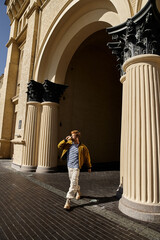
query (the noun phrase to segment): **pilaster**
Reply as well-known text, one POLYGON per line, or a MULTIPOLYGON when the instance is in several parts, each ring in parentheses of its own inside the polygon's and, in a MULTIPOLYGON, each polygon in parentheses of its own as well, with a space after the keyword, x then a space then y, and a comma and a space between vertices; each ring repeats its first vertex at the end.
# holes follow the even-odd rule
MULTIPOLYGON (((25 31, 25 38, 24 40, 25 42, 23 50, 23 62, 21 70, 21 75, 23 78, 23 80, 20 79, 19 90, 18 106, 17 117, 17 122, 21 121, 21 128, 17 130, 19 136, 20 134, 22 140, 26 137, 24 136, 25 132, 25 126, 27 119, 26 120, 27 113, 27 109, 30 109, 29 104, 28 106, 27 101, 26 94, 27 84, 32 77, 32 72, 35 58, 36 44, 37 35, 39 18, 39 8, 37 5, 37 8, 31 9, 33 10, 32 12, 28 11, 27 13, 28 13, 27 17, 28 17, 27 23, 27 27, 25 31)), ((22 155, 22 149, 24 149, 17 145, 15 145, 15 151, 20 155, 22 155)), ((14 160, 13 158, 13 163, 16 163, 16 156, 14 160)))
MULTIPOLYGON (((1 103, 0 124, 0 158, 10 158, 11 156, 11 144, 10 140, 12 139, 12 126, 13 122, 14 106, 11 100, 15 95, 16 87, 16 83, 18 71, 19 50, 16 42, 11 38, 11 39, 7 45, 8 49, 6 65, 4 74, 4 78, 3 85, 1 91, 1 103)), ((13 32, 14 32, 16 27, 17 27, 16 23, 16 19, 13 24, 12 27, 13 32)))

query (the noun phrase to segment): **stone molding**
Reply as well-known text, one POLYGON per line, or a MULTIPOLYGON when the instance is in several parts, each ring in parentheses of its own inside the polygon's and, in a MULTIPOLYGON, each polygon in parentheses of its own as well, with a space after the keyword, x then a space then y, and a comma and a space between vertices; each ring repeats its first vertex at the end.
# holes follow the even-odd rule
POLYGON ((12 36, 6 45, 6 46, 8 49, 10 45, 13 44, 17 44, 16 40, 15 40, 12 36))
POLYGON ((14 139, 10 141, 11 143, 16 144, 25 145, 25 140, 17 141, 19 140, 14 139))
POLYGON ((12 140, 4 139, 0 139, 0 142, 10 143, 11 141, 12 140))

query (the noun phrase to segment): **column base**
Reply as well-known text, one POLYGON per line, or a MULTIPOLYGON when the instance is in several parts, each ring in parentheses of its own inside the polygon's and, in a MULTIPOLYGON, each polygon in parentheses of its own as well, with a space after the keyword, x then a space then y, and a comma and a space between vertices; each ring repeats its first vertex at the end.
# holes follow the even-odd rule
POLYGON ((12 163, 11 167, 16 170, 19 171, 21 170, 21 165, 20 165, 13 163, 12 163))
POLYGON ((150 222, 160 223, 160 204, 145 204, 134 202, 125 198, 126 197, 122 197, 119 202, 119 208, 121 212, 135 219, 143 221, 150 222))
POLYGON ((57 168, 56 167, 52 168, 54 167, 50 168, 52 167, 37 167, 36 172, 37 173, 52 173, 57 171, 57 168))
POLYGON ((33 166, 35 167, 31 166, 21 166, 20 171, 25 172, 35 172, 37 167, 33 166))

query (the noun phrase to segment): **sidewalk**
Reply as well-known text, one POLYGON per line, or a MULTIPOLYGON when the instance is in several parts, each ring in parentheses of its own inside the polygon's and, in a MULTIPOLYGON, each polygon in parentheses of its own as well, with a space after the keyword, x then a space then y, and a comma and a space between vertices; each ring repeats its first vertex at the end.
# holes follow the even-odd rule
POLYGON ((71 211, 65 211, 63 208, 65 201, 65 196, 69 186, 69 182, 67 172, 60 172, 49 174, 25 173, 17 172, 11 168, 11 161, 4 160, 0 160, 0 240, 13 239, 21 240, 22 239, 35 239, 50 240, 54 239, 65 240, 71 239, 78 240, 92 239, 101 240, 112 240, 116 239, 125 240, 160 240, 160 224, 147 223, 130 218, 121 213, 118 209, 118 201, 115 196, 116 189, 119 184, 119 171, 101 171, 89 173, 85 172, 81 172, 80 176, 80 180, 82 199, 72 201, 72 207, 71 211))

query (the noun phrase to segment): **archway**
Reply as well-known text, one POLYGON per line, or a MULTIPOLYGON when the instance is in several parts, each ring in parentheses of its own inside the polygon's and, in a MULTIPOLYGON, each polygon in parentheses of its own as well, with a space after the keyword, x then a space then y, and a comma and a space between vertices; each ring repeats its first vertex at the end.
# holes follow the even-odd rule
POLYGON ((81 43, 90 35, 97 31, 106 27, 115 26, 120 24, 124 22, 127 18, 131 17, 130 8, 128 2, 124 2, 122 1, 121 5, 115 0, 108 1, 104 0, 100 0, 98 1, 94 0, 90 1, 91 0, 81 1, 74 0, 68 2, 63 9, 63 11, 58 15, 56 19, 53 18, 53 22, 40 43, 40 47, 37 56, 34 69, 33 78, 37 81, 43 83, 44 79, 48 79, 53 82, 64 83, 64 77, 62 73, 66 71, 66 68, 71 59, 72 56, 81 43))
POLYGON ((119 80, 119 74, 116 68, 116 61, 111 52, 105 44, 111 39, 107 34, 105 29, 98 31, 91 35, 82 43, 73 56, 68 67, 65 80, 65 84, 69 86, 65 93, 63 98, 60 103, 60 117, 59 140, 63 138, 73 129, 79 129, 82 134, 82 140, 88 147, 90 151, 93 165, 98 166, 107 162, 107 167, 113 166, 114 168, 119 165, 120 147, 121 108, 121 98, 122 86, 119 80))

